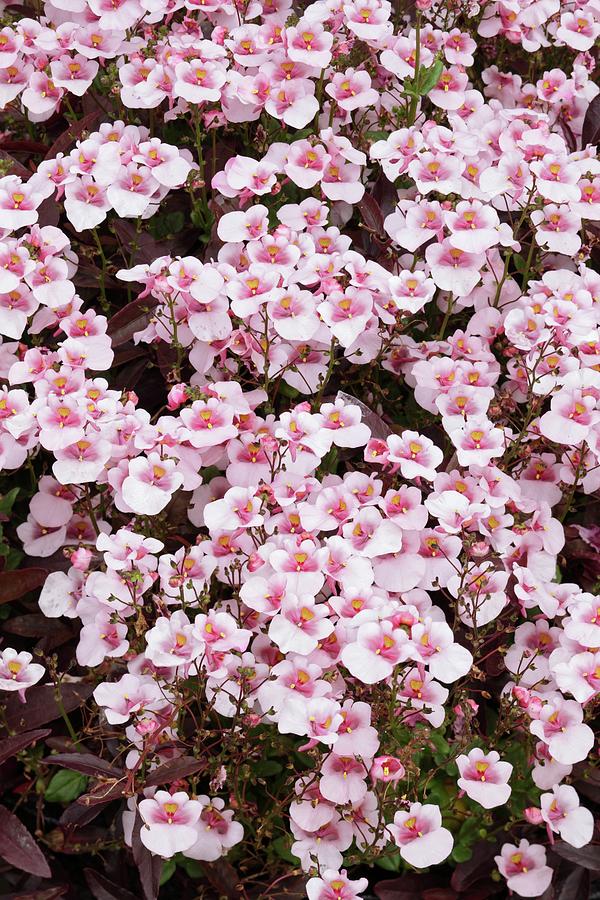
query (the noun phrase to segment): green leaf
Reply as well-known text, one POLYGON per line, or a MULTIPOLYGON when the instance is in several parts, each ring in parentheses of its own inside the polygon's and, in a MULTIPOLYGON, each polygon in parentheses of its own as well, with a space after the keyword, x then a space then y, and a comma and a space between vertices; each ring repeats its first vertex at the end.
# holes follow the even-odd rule
POLYGON ((88 778, 80 773, 75 771, 63 769, 57 772, 51 779, 46 788, 44 796, 47 802, 56 803, 70 803, 78 797, 85 791, 88 782, 88 778))
POLYGON ((279 387, 279 393, 291 399, 295 399, 300 396, 300 392, 296 389, 289 385, 285 382, 281 380, 279 387))
POLYGON ((271 842, 271 846, 277 855, 279 857, 295 866, 298 865, 299 860, 291 852, 288 845, 288 839, 285 837, 280 837, 271 842))
POLYGON ((6 494, 0 498, 0 513, 7 514, 11 511, 16 498, 20 490, 20 487, 15 487, 6 494))
POLYGON ((471 848, 465 845, 458 844, 454 848, 452 852, 452 859, 458 863, 462 863, 466 862, 472 858, 472 852, 471 848))
POLYGON ((256 764, 253 768, 256 775, 260 777, 272 776, 281 773, 283 769, 282 765, 273 760, 266 760, 256 764))
POLYGON ((379 867, 387 871, 396 872, 400 871, 401 865, 401 857, 399 851, 376 859, 375 860, 375 864, 379 867))
POLYGON ((513 255, 513 259, 515 267, 520 274, 524 273, 526 265, 526 262, 524 258, 521 254, 516 253, 513 255))
POLYGON ((443 62, 441 59, 437 59, 431 67, 420 72, 418 90, 420 95, 424 96, 432 90, 438 82, 443 71, 443 62))
POLYGON ((174 873, 177 867, 177 863, 173 858, 165 860, 160 877, 159 884, 161 887, 168 882, 174 873))
POLYGON ((24 555, 19 549, 15 548, 8 548, 8 552, 4 554, 6 557, 5 570, 13 570, 17 569, 24 555))
POLYGON ((429 736, 430 741, 438 752, 442 753, 449 754, 450 750, 450 746, 448 742, 443 735, 439 734, 438 732, 432 731, 429 736))
POLYGON ((389 137, 389 133, 385 131, 381 130, 370 130, 365 133, 365 137, 369 140, 373 142, 381 140, 385 140, 389 137))
POLYGON ((185 871, 189 878, 198 879, 204 877, 204 872, 200 863, 196 860, 182 856, 177 858, 177 865, 185 870, 185 871))

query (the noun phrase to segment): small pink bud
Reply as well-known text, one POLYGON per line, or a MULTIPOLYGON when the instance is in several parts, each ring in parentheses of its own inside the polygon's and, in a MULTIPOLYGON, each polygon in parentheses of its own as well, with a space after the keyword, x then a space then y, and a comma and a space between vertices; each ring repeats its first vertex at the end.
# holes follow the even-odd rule
POLYGON ((526 820, 531 824, 537 825, 541 824, 543 820, 541 810, 535 807, 529 807, 524 810, 524 815, 526 820))
POLYGON ((490 547, 487 541, 482 540, 473 544, 470 551, 472 556, 480 558, 485 556, 489 553, 490 547))
POLYGON ((374 782, 379 781, 386 783, 398 781, 405 777, 405 769, 400 760, 392 756, 379 756, 374 759, 370 771, 370 776, 374 782))
POLYGON ((88 569, 92 556, 92 551, 86 548, 80 548, 71 553, 70 560, 72 566, 79 571, 84 572, 88 569))
POLYGON ((521 708, 527 709, 531 696, 529 691, 525 688, 515 685, 514 685, 512 689, 512 693, 521 708))
POLYGON ((252 553, 249 558, 247 566, 249 572, 253 573, 263 566, 266 563, 258 553, 252 553))
POLYGON ((168 409, 172 411, 181 406, 186 400, 186 384, 176 384, 169 392, 167 402, 168 409))
POLYGON ((135 729, 140 735, 144 736, 152 734, 160 728, 159 723, 154 719, 142 719, 135 725, 135 729))

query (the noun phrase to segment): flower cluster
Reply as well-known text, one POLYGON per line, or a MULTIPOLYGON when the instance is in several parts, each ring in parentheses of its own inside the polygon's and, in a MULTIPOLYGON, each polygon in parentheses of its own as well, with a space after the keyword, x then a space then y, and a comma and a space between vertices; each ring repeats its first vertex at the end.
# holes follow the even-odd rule
POLYGON ((401 870, 467 862, 477 839, 487 839, 492 876, 520 897, 541 896, 552 882, 564 843, 580 851, 595 838, 584 773, 594 772, 594 723, 600 692, 600 611, 597 579, 573 563, 567 537, 593 544, 589 526, 600 484, 600 161, 595 143, 600 132, 593 49, 600 32, 599 3, 529 0, 457 4, 421 0, 403 17, 385 0, 318 0, 298 10, 287 0, 215 3, 211 0, 51 0, 38 19, 19 18, 8 7, 0 34, 0 98, 8 121, 0 145, 33 155, 29 169, 7 153, 0 166, 0 466, 28 495, 10 537, 33 566, 48 566, 38 604, 47 620, 65 619, 72 663, 38 646, 43 666, 25 649, 0 651, 0 688, 27 702, 47 673, 72 744, 101 779, 118 772, 107 801, 90 792, 82 802, 99 808, 118 800, 119 826, 138 866, 145 852, 163 859, 165 877, 230 854, 250 881, 259 879, 257 858, 300 867, 309 900, 352 900, 370 887, 357 865, 401 870), (79 739, 59 695, 64 680, 89 687, 88 718, 79 739), (48 138, 48 153, 24 134, 26 125, 48 138), (49 144, 56 122, 67 120, 67 134, 49 144))

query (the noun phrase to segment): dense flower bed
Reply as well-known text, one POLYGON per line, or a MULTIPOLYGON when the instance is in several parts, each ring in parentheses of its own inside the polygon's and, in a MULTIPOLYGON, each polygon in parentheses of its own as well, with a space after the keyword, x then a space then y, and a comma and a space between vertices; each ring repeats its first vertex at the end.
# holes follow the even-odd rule
POLYGON ((371 895, 438 900, 500 896, 585 898, 598 870, 600 778, 595 738, 600 687, 600 240, 600 91, 595 81, 600 19, 599 0, 416 1, 270 0, 37 0, 33 7, 3 3, 0 33, 0 461, 3 477, 0 597, 5 639, 0 650, 1 726, 0 886, 7 896, 34 898, 303 897, 342 900, 371 895))

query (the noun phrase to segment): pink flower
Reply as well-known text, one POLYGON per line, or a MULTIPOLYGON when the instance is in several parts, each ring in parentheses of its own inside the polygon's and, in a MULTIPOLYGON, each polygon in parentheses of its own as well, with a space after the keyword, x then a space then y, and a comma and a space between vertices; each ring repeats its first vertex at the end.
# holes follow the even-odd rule
POLYGON ((470 294, 480 280, 485 258, 481 252, 467 252, 451 245, 450 240, 446 239, 440 243, 429 245, 425 252, 426 259, 431 271, 431 277, 438 287, 451 292, 460 297, 470 294))
POLYGON ((163 790, 158 790, 152 799, 145 799, 139 802, 138 807, 143 823, 140 833, 141 842, 152 852, 169 859, 176 853, 188 850, 196 841, 198 836, 196 827, 203 808, 202 802, 190 799, 186 792, 179 791, 172 794, 163 790))
POLYGON ((111 621, 111 611, 104 612, 100 611, 90 621, 85 623, 80 632, 76 655, 79 665, 86 666, 98 666, 106 657, 113 658, 119 658, 125 655, 130 647, 127 638, 127 624, 111 621))
POLYGON ((234 810, 224 810, 225 803, 223 799, 217 798, 210 799, 207 795, 199 795, 198 800, 203 806, 201 814, 196 826, 197 832, 197 841, 185 850, 185 856, 194 859, 208 861, 213 861, 227 854, 228 850, 242 840, 244 835, 244 828, 240 823, 233 820, 234 810))
POLYGON ((444 110, 457 110, 463 105, 465 98, 465 93, 468 83, 468 76, 457 68, 452 68, 443 71, 437 84, 429 92, 428 96, 435 105, 444 110))
POLYGON ((386 0, 359 0, 359 2, 345 4, 343 8, 347 27, 361 39, 379 41, 393 30, 389 20, 392 5, 386 0))
POLYGON ((106 190, 89 175, 85 175, 65 185, 65 211, 70 222, 78 232, 93 228, 100 224, 106 217, 107 211, 111 208, 111 204, 106 195, 106 190))
POLYGON ((573 388, 563 388, 551 399, 550 410, 543 415, 540 420, 540 430, 544 436, 560 444, 577 444, 586 439, 591 429, 600 419, 600 412, 596 408, 596 399, 580 390, 573 388))
POLYGON ((220 218, 217 227, 217 233, 221 240, 230 242, 254 240, 261 238, 268 232, 268 208, 261 204, 256 204, 243 211, 236 211, 227 213, 220 218))
POLYGON ((459 463, 463 466, 469 466, 473 464, 484 466, 490 463, 493 458, 501 456, 504 451, 504 434, 502 430, 493 426, 491 422, 484 416, 469 418, 458 427, 451 431, 450 437, 456 449, 459 463))
POLYGON ((129 461, 128 473, 122 484, 122 493, 124 501, 133 512, 143 515, 156 515, 169 503, 173 494, 183 483, 183 477, 176 469, 176 462, 171 459, 163 459, 157 452, 152 452, 146 457, 139 457, 129 461))
POLYGON ((550 832, 558 833, 562 839, 574 847, 581 848, 592 840, 594 829, 594 818, 591 812, 579 804, 579 798, 575 789, 569 785, 560 785, 552 788, 552 793, 542 794, 540 799, 541 811, 541 818, 545 821, 550 832))
POLYGON ((324 798, 337 804, 358 803, 363 799, 367 792, 367 785, 365 780, 367 776, 367 771, 363 763, 351 756, 338 756, 335 751, 329 755, 321 767, 321 776, 319 784, 320 792, 324 798))
POLYGON ((389 622, 385 621, 380 623, 370 622, 361 625, 357 633, 355 641, 346 645, 342 652, 342 662, 354 677, 366 684, 374 684, 389 677, 398 663, 407 659, 409 651, 407 646, 408 640, 405 632, 401 629, 394 629, 389 622))
POLYGON ((221 94, 221 89, 226 82, 226 73, 222 68, 211 61, 199 59, 192 59, 188 61, 178 63, 175 68, 176 79, 173 88, 175 94, 193 104, 199 104, 204 102, 219 101, 221 94))
POLYGON ((571 256, 577 253, 581 246, 581 239, 578 233, 581 227, 581 221, 580 217, 570 212, 568 207, 551 203, 545 205, 543 210, 534 210, 531 214, 531 221, 536 226, 535 239, 540 246, 545 247, 552 252, 565 254, 571 256))
POLYGON ((305 700, 298 698, 288 701, 278 713, 278 730, 284 734, 288 733, 307 736, 311 741, 317 741, 326 745, 334 745, 338 736, 337 732, 343 720, 338 703, 325 697, 305 700))
POLYGON ((443 460, 443 453, 431 440, 413 431, 405 430, 401 436, 391 435, 387 440, 389 451, 388 459, 392 463, 397 463, 403 477, 410 480, 418 477, 422 477, 429 481, 433 481, 435 477, 435 470, 443 460))
POLYGON ((542 160, 535 160, 530 163, 530 171, 536 176, 536 188, 544 199, 557 204, 575 202, 580 199, 581 193, 577 183, 579 179, 579 172, 577 166, 569 163, 567 158, 550 153, 543 156, 542 160))
POLYGON ((349 848, 352 843, 354 835, 352 825, 335 812, 326 824, 311 832, 306 832, 292 821, 292 833, 296 839, 291 848, 291 852, 300 859, 303 870, 308 871, 314 867, 315 858, 321 868, 337 870, 343 860, 343 852, 349 848))
POLYGON ((600 34, 600 23, 594 14, 584 8, 578 8, 573 12, 566 12, 561 15, 559 27, 556 32, 556 37, 572 48, 580 52, 590 50, 600 34))
POLYGON ((432 804, 412 803, 408 810, 396 812, 393 823, 386 827, 399 848, 401 857, 408 863, 416 868, 423 868, 440 863, 447 858, 452 850, 454 842, 451 833, 442 826, 442 818, 439 808, 432 804))
POLYGON ((501 761, 499 754, 495 751, 490 751, 487 755, 479 748, 475 748, 466 755, 460 755, 456 761, 460 775, 458 786, 470 797, 486 809, 506 804, 511 792, 508 782, 513 769, 511 764, 501 761))
POLYGON ((184 666, 194 661, 204 652, 205 644, 203 637, 199 634, 196 624, 191 622, 182 610, 177 610, 168 618, 162 617, 158 618, 154 627, 148 630, 145 636, 147 645, 146 652, 147 658, 157 666, 161 667, 184 666))
POLYGON ((390 756, 379 756, 374 759, 370 769, 370 776, 374 782, 379 781, 386 783, 391 782, 396 782, 403 779, 406 773, 403 765, 397 758, 390 756))
POLYGON ((594 745, 594 734, 590 727, 583 723, 583 711, 580 705, 574 700, 563 700, 559 696, 551 699, 543 705, 537 717, 530 724, 530 732, 545 742, 552 757, 560 764, 569 765, 584 760, 594 745))
POLYGON ((378 99, 378 93, 371 86, 371 79, 367 71, 357 71, 348 68, 345 72, 337 72, 326 86, 326 93, 333 98, 340 108, 346 111, 352 111, 356 109, 375 105, 378 99))
POLYGON ((347 877, 346 870, 342 869, 341 872, 331 869, 327 869, 322 873, 322 877, 315 877, 308 880, 305 888, 308 900, 357 900, 361 892, 368 888, 368 878, 362 878, 355 880, 351 880, 347 877))
POLYGON ((135 163, 130 163, 122 169, 116 180, 108 185, 106 193, 107 198, 111 205, 120 217, 137 217, 143 215, 148 208, 150 201, 158 186, 150 168, 146 166, 139 166, 135 163))
POLYGON ((150 677, 140 677, 127 673, 120 678, 118 682, 110 683, 101 683, 94 691, 94 699, 99 706, 103 707, 107 721, 111 724, 127 723, 133 714, 142 713, 146 710, 158 710, 166 705, 166 698, 164 693, 156 682, 150 677))
POLYGON ((72 56, 66 54, 50 62, 50 68, 53 82, 57 87, 65 89, 77 96, 82 96, 89 88, 99 69, 99 64, 79 54, 72 56))
POLYGON ((507 881, 507 887, 521 897, 537 897, 544 893, 550 884, 553 876, 553 870, 546 863, 546 850, 540 845, 531 844, 523 838, 517 846, 510 844, 504 844, 500 855, 494 858, 500 872, 507 881))
POLYGON ((331 50, 333 42, 333 35, 325 30, 324 26, 316 19, 310 20, 304 17, 299 20, 297 25, 286 28, 287 54, 291 60, 313 66, 319 69, 326 69, 331 59, 331 50))
POLYGON ((21 702, 25 702, 25 690, 34 685, 43 677, 45 670, 43 666, 32 662, 32 655, 24 651, 18 652, 11 648, 7 647, 0 652, 0 690, 9 691, 18 691, 21 702))
POLYGON ((298 597, 289 594, 282 601, 279 613, 272 618, 269 627, 269 636, 284 654, 291 652, 306 656, 316 649, 320 641, 333 631, 333 624, 328 618, 328 610, 326 604, 315 604, 314 600, 311 595, 298 597))
POLYGON ((421 660, 429 669, 431 675, 445 683, 452 683, 467 674, 473 663, 473 658, 470 652, 463 646, 454 642, 452 631, 445 622, 434 621, 430 618, 425 618, 423 622, 418 622, 411 627, 411 639, 415 652, 415 658, 421 660))

